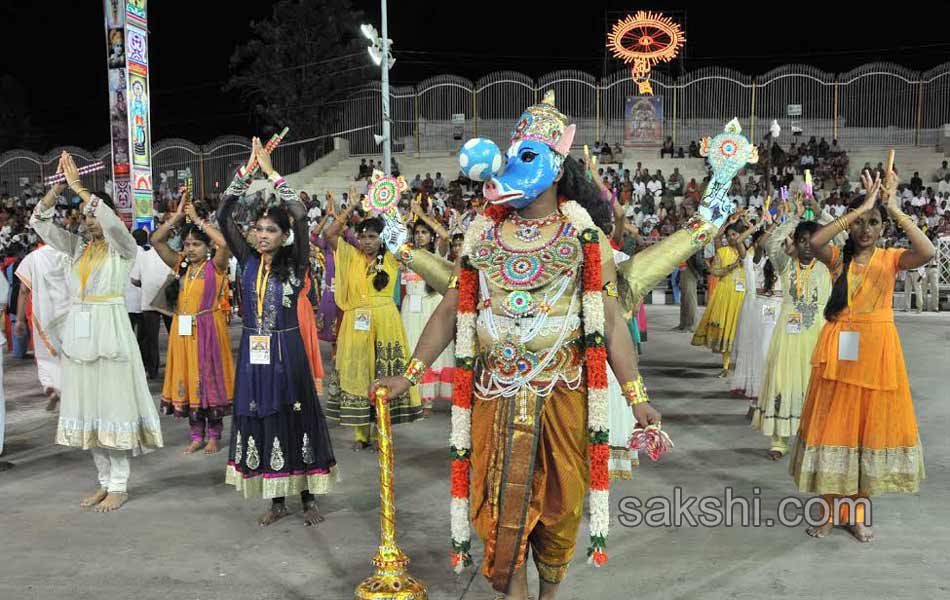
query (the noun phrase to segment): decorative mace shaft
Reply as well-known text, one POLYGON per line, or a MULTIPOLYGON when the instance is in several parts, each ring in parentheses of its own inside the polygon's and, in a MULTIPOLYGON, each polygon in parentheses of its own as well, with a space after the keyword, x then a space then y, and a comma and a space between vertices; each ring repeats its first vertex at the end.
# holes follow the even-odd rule
POLYGON ((381 543, 373 561, 377 573, 362 582, 355 591, 355 600, 428 600, 425 583, 409 575, 407 569, 410 559, 397 547, 396 542, 393 467, 393 454, 390 410, 387 398, 389 389, 379 387, 376 391, 376 403, 379 451, 380 479, 380 509, 381 543))

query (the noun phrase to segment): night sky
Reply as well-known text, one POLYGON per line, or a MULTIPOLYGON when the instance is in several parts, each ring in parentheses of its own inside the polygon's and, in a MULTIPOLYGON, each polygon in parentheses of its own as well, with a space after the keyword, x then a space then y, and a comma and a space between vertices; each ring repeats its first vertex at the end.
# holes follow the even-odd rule
MULTIPOLYGON (((728 15, 721 2, 687 3, 572 2, 576 9, 543 10, 554 2, 475 3, 390 0, 390 32, 397 62, 390 75, 394 84, 412 84, 432 75, 451 72, 474 80, 494 70, 511 69, 535 76, 557 69, 576 68, 601 77, 623 66, 613 59, 604 60, 608 16, 623 16, 617 12, 656 8, 682 17, 687 43, 682 61, 671 67, 673 73, 709 65, 725 65, 753 75, 787 63, 808 63, 838 73, 875 60, 889 60, 913 69, 926 70, 950 59, 944 12, 903 3, 892 13, 862 5, 847 6, 812 3, 760 3, 728 15), (504 4, 538 6, 490 16, 483 8, 504 4), (802 8, 822 6, 821 15, 802 8)), ((27 90, 31 123, 36 134, 32 149, 43 152, 57 145, 74 144, 93 150, 109 142, 105 36, 101 0, 76 0, 50 3, 13 0, 0 4, 0 23, 4 23, 4 51, 0 56, 0 75, 10 75, 27 90)), ((226 2, 219 0, 153 0, 149 2, 150 48, 153 140, 180 136, 202 144, 221 134, 251 134, 249 112, 236 97, 220 91, 229 76, 228 61, 235 47, 249 35, 249 21, 269 16, 272 1, 226 2)), ((367 18, 379 28, 379 1, 352 0, 355 7, 366 10, 367 18)), ((300 57, 302 62, 320 57, 300 57)))

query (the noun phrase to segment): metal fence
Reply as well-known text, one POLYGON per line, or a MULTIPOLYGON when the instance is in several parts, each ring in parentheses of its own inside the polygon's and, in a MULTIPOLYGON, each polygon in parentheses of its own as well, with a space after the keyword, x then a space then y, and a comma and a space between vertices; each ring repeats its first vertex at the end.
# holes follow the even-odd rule
MULTIPOLYGON (((658 72, 651 76, 654 94, 662 100, 664 131, 679 146, 720 130, 726 121, 738 116, 747 134, 757 139, 764 135, 772 119, 779 119, 784 129, 799 128, 803 135, 837 139, 844 148, 862 145, 935 146, 942 135, 944 125, 950 123, 950 62, 921 73, 890 63, 872 63, 842 74, 831 74, 806 65, 785 65, 755 78, 725 67, 704 67, 675 79, 658 72), (801 116, 787 117, 788 105, 801 106, 801 116)), ((393 139, 398 147, 417 152, 455 151, 469 137, 482 136, 504 144, 515 119, 546 90, 555 89, 559 108, 578 125, 576 144, 592 144, 599 139, 614 143, 622 141, 626 98, 638 94, 627 69, 600 80, 581 71, 562 70, 534 79, 514 71, 495 72, 474 82, 454 75, 434 76, 413 87, 391 88, 393 139)), ((372 135, 381 129, 380 86, 374 83, 357 90, 341 102, 345 129, 371 127, 347 138, 354 154, 370 154, 378 151, 372 135)))
MULTIPOLYGON (((754 78, 725 67, 704 67, 675 79, 658 72, 651 76, 654 93, 662 102, 664 132, 678 147, 721 130, 726 121, 738 116, 748 137, 760 140, 772 119, 779 119, 786 131, 798 127, 804 135, 836 139, 846 148, 864 145, 936 146, 950 122, 950 62, 920 74, 892 63, 872 63, 842 74, 831 74, 806 65, 786 65, 754 78), (801 116, 787 117, 788 105, 801 106, 801 116)), ((577 125, 576 146, 602 140, 614 144, 623 140, 626 99, 638 92, 626 69, 600 80, 587 73, 571 70, 554 71, 536 80, 515 71, 494 72, 474 82, 454 75, 438 75, 413 86, 393 86, 390 91, 394 151, 453 152, 470 137, 488 137, 504 147, 513 124, 522 111, 550 88, 556 91, 558 105, 577 125)), ((245 160, 251 143, 245 137, 223 136, 201 146, 182 139, 166 139, 152 145, 154 190, 177 187, 190 174, 199 193, 204 195, 223 190, 235 169, 245 160)), ((274 154, 275 168, 284 173, 293 173, 331 150, 335 135, 347 139, 352 154, 375 154, 378 150, 373 134, 381 133, 381 85, 371 83, 331 103, 339 109, 332 133, 305 140, 285 141, 274 154)), ((0 154, 0 191, 15 194, 26 183, 33 185, 53 173, 61 150, 70 150, 80 166, 96 160, 109 161, 109 145, 92 152, 76 147, 56 148, 43 156, 20 149, 0 154)), ((109 175, 104 171, 88 175, 86 185, 98 190, 109 175)))
MULTIPOLYGON (((174 138, 160 141, 152 145, 153 185, 156 194, 178 189, 190 176, 193 180, 196 197, 201 198, 216 192, 223 192, 237 168, 247 161, 251 145, 250 138, 235 136, 223 136, 201 146, 184 139, 174 138)), ((106 180, 111 178, 111 145, 106 145, 93 152, 74 146, 58 147, 43 155, 24 150, 13 150, 0 154, 0 193, 17 195, 28 189, 38 189, 44 178, 55 173, 60 155, 64 150, 73 155, 79 167, 100 160, 106 164, 106 169, 83 176, 84 184, 91 190, 103 189, 106 180)), ((274 166, 280 173, 294 173, 332 150, 334 133, 314 138, 281 143, 272 155, 274 166)))

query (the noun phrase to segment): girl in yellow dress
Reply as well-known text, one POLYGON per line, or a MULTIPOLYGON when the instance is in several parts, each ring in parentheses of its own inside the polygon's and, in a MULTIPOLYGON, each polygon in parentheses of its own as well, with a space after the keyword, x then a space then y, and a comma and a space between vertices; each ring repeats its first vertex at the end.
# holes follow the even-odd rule
MULTIPOLYGON (((370 446, 371 424, 375 422, 375 411, 367 393, 374 380, 385 377, 402 375, 407 367, 411 353, 399 311, 394 302, 394 289, 399 277, 399 263, 385 248, 380 239, 383 225, 382 219, 365 219, 356 227, 359 243, 358 247, 339 239, 356 205, 355 201, 326 232, 326 239, 334 251, 336 268, 335 301, 343 312, 339 329, 336 362, 340 380, 340 396, 328 399, 326 417, 345 426, 354 427, 354 451, 370 446)), ((392 423, 411 422, 422 417, 422 406, 418 390, 414 386, 408 394, 390 401, 392 423)))
POLYGON ((740 311, 744 300, 746 287, 745 274, 742 266, 746 251, 744 240, 752 234, 760 226, 754 225, 745 230, 739 221, 742 213, 740 212, 731 216, 725 231, 718 236, 715 245, 719 246, 719 238, 724 235, 727 241, 726 245, 718 248, 711 273, 719 279, 691 342, 693 346, 705 346, 714 352, 722 355, 723 370, 718 377, 728 377, 730 365, 730 358, 740 311))
POLYGON ((206 455, 219 452, 223 417, 230 414, 234 383, 234 369, 224 305, 228 285, 227 272, 230 255, 222 233, 200 218, 184 193, 178 212, 152 235, 152 244, 165 263, 177 272, 177 280, 166 288, 167 300, 175 312, 170 330, 161 406, 162 413, 182 418, 188 416, 191 428, 191 442, 184 452, 190 455, 201 448, 207 436, 206 455), (167 240, 172 229, 181 223, 187 215, 190 220, 182 232, 183 252, 178 254, 168 246, 167 240))

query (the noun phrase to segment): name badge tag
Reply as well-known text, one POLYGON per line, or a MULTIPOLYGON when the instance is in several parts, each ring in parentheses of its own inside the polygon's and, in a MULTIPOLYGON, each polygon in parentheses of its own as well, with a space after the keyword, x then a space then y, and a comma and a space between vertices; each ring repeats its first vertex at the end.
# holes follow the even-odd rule
POLYGON ((178 336, 191 337, 193 330, 193 315, 178 315, 178 336))
POLYGON ((762 307, 762 318, 765 323, 774 324, 777 319, 777 307, 773 305, 766 305, 762 307))
POLYGON ((787 334, 794 334, 796 335, 801 333, 803 321, 803 316, 799 313, 791 313, 789 317, 786 327, 787 334))
POLYGON ((735 291, 740 292, 745 292, 745 289, 744 282, 736 279, 735 284, 735 291))
POLYGON ((859 332, 851 331, 842 331, 839 333, 838 356, 838 360, 843 361, 857 361, 859 353, 859 332))
POLYGON ((271 352, 271 337, 268 335, 252 335, 249 340, 250 352, 250 364, 255 365, 269 365, 271 352))
POLYGON ((365 309, 358 309, 355 311, 354 330, 357 331, 363 331, 367 332, 370 331, 371 321, 371 314, 369 310, 365 309))
POLYGON ((422 313, 422 296, 414 294, 409 296, 409 309, 411 313, 422 313))
POLYGON ((91 337, 91 313, 85 310, 81 310, 75 314, 75 330, 77 338, 87 338, 91 337))

